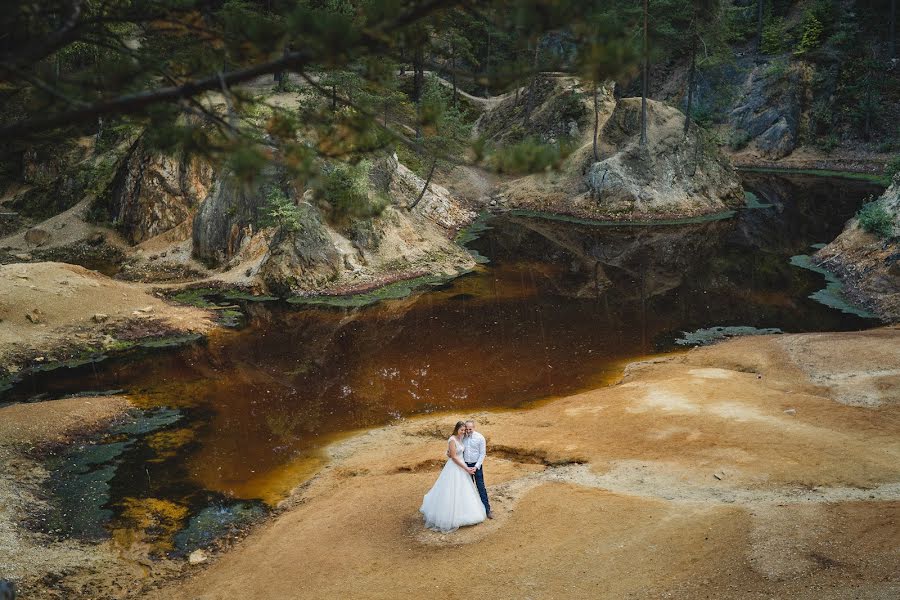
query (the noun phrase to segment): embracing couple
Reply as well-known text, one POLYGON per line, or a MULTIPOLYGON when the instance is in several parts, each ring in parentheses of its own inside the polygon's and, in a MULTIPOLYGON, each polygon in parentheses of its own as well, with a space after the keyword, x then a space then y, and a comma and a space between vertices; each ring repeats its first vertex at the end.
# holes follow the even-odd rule
POLYGON ((492 516, 483 477, 483 464, 486 454, 486 442, 484 436, 475 431, 475 421, 458 421, 452 435, 448 440, 447 461, 431 490, 425 495, 420 511, 424 514, 426 528, 446 532, 450 532, 462 526, 477 524, 492 516))

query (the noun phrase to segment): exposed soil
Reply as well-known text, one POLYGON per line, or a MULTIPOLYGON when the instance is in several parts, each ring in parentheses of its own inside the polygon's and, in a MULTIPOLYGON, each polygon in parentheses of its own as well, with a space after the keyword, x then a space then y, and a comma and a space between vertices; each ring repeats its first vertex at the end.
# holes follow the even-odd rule
POLYGON ((105 348, 119 339, 118 329, 135 329, 137 321, 152 336, 192 332, 204 333, 214 326, 210 312, 198 308, 172 305, 154 293, 149 286, 118 281, 79 266, 63 263, 43 262, 0 265, 0 367, 11 373, 30 363, 69 359, 82 353, 105 348))
POLYGON ((469 597, 520 598, 771 598, 895 598, 900 592, 900 415, 900 327, 856 333, 787 335, 744 338, 674 356, 629 365, 620 384, 546 402, 525 410, 486 412, 476 416, 490 446, 485 473, 496 519, 445 536, 424 530, 417 508, 442 463, 443 437, 459 415, 430 416, 361 434, 331 447, 331 464, 294 494, 285 512, 208 566, 177 583, 146 595, 150 599, 469 597))

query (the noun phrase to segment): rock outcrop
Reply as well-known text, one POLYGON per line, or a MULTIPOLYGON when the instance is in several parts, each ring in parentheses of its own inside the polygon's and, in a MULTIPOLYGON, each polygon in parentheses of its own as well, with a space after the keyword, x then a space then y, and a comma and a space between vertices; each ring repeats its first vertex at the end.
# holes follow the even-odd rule
POLYGON ((870 309, 885 321, 900 322, 900 177, 895 177, 893 183, 875 203, 876 207, 891 219, 892 231, 883 235, 868 232, 862 227, 858 218, 851 219, 838 237, 814 256, 820 265, 837 274, 854 300, 870 309))
POLYGON ((640 122, 641 102, 639 98, 628 98, 619 101, 601 131, 601 161, 590 165, 586 179, 590 197, 595 200, 599 209, 609 213, 636 213, 649 216, 656 214, 688 216, 715 213, 742 204, 743 192, 739 180, 727 160, 720 156, 714 143, 695 130, 683 135, 684 115, 676 109, 654 101, 648 101, 647 146, 643 149, 640 144, 640 122))
POLYGON ((201 201, 206 197, 213 178, 213 169, 211 165, 197 157, 171 157, 147 150, 142 138, 138 138, 121 162, 111 185, 106 191, 104 200, 109 218, 128 241, 137 244, 173 228, 190 218, 201 201))
POLYGON ((776 62, 757 64, 747 69, 743 80, 735 81, 740 91, 740 103, 728 113, 728 122, 738 135, 744 136, 753 146, 761 157, 774 160, 782 158, 791 153, 797 145, 801 111, 801 96, 803 88, 803 79, 800 66, 788 68, 776 62))
POLYGON ((652 100, 648 101, 648 143, 646 148, 640 146, 640 121, 641 99, 625 98, 615 102, 610 95, 605 95, 601 104, 599 147, 600 161, 593 161, 592 134, 589 130, 580 139, 581 146, 568 157, 559 171, 526 176, 506 184, 497 196, 500 203, 506 206, 601 220, 657 220, 701 216, 721 212, 743 203, 743 194, 740 182, 729 162, 703 133, 693 129, 686 137, 683 132, 684 115, 676 109, 652 100))
POLYGON ((260 218, 266 203, 266 197, 273 185, 270 181, 262 180, 248 185, 236 180, 231 174, 226 172, 217 177, 207 197, 201 204, 194 218, 192 234, 194 257, 211 267, 221 266, 238 254, 244 242, 253 236, 254 228, 259 229, 260 218))

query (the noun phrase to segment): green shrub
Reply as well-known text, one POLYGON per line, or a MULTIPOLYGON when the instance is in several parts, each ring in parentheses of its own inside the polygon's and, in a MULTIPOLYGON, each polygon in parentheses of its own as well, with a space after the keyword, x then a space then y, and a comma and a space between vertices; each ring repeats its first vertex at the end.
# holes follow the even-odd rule
POLYGON ((339 162, 326 165, 323 169, 322 177, 317 190, 319 199, 323 204, 330 221, 336 224, 344 224, 349 220, 355 218, 366 218, 379 215, 386 207, 390 200, 380 195, 370 200, 368 191, 369 185, 368 173, 371 166, 368 161, 362 161, 355 165, 339 162))
POLYGON ((825 136, 817 139, 817 146, 826 153, 832 152, 840 143, 840 139, 838 135, 834 133, 832 133, 825 136))
POLYGON ((894 175, 900 172, 900 155, 896 155, 886 164, 884 172, 888 179, 893 179, 894 175))
POLYGON ((793 54, 801 55, 820 46, 824 28, 821 22, 811 10, 806 10, 801 28, 802 31, 801 38, 793 54))
POLYGON ((733 151, 741 150, 747 146, 751 138, 750 134, 746 131, 741 129, 736 129, 731 132, 728 139, 728 146, 733 151))
POLYGON ((489 159, 489 165, 499 173, 516 174, 535 173, 558 167, 566 156, 571 153, 573 146, 568 140, 552 144, 543 143, 535 138, 527 138, 521 142, 502 148, 491 155, 489 159))
POLYGON ((765 75, 769 78, 779 80, 783 78, 787 72, 788 66, 788 61, 783 58, 779 58, 772 61, 765 70, 765 75))
POLYGON ((274 187, 268 193, 266 197, 267 205, 264 212, 265 216, 262 224, 266 226, 275 226, 280 227, 291 233, 296 233, 302 229, 302 225, 299 208, 280 188, 274 187))
POLYGON ((859 211, 856 216, 861 227, 866 231, 874 234, 883 239, 891 237, 893 233, 893 219, 884 206, 876 201, 869 201, 859 211))
POLYGON ((786 33, 786 26, 783 18, 776 17, 769 20, 763 29, 762 36, 761 51, 765 54, 780 54, 784 49, 784 44, 786 33))

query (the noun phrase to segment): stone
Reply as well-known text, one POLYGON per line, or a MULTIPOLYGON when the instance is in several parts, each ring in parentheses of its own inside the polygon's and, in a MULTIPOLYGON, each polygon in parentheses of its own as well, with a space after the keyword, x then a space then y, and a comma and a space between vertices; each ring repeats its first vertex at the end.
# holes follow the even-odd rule
POLYGON ((641 98, 624 98, 619 100, 599 135, 602 141, 601 160, 591 164, 584 178, 592 208, 607 214, 628 213, 635 215, 675 214, 689 216, 716 213, 740 206, 744 203, 744 192, 739 179, 726 157, 705 151, 703 139, 693 129, 686 137, 683 132, 685 116, 677 109, 652 100, 648 102, 648 143, 645 148, 640 145, 641 98))
POLYGON ((97 313, 92 316, 92 321, 96 323, 103 323, 109 320, 109 315, 102 313, 97 313))
POLYGON ((45 314, 39 309, 36 308, 29 312, 25 314, 26 319, 33 324, 39 324, 44 322, 45 314))
POLYGON ((796 415, 796 409, 792 408, 791 408, 784 410, 784 413, 788 415, 792 416, 796 415))
POLYGON ((188 557, 188 562, 192 565, 196 565, 204 563, 208 561, 209 557, 205 551, 201 549, 197 549, 190 553, 188 557))
POLYGON ((214 176, 212 164, 197 157, 190 159, 185 156, 169 156, 153 151, 146 146, 143 138, 139 138, 132 146, 118 168, 105 198, 108 215, 129 242, 137 244, 171 229, 189 220, 199 204, 206 197, 214 176))
POLYGON ((24 237, 26 242, 27 243, 34 246, 43 246, 50 240, 51 234, 46 230, 39 228, 32 228, 26 232, 24 237))

